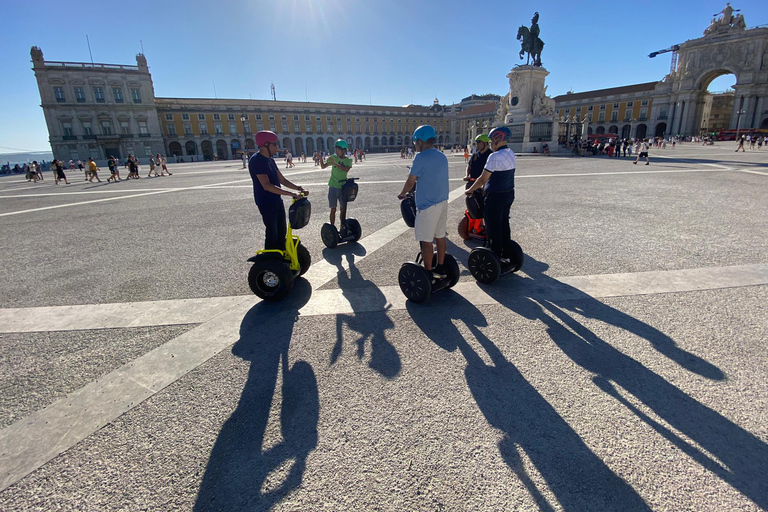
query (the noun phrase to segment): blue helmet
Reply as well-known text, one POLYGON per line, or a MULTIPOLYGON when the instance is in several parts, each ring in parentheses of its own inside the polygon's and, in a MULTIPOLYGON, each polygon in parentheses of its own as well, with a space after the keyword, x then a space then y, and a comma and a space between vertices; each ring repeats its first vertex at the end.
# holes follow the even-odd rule
POLYGON ((508 140, 511 136, 511 132, 509 128, 505 126, 500 126, 490 131, 489 136, 491 139, 496 141, 503 140, 508 140))
POLYGON ((433 138, 438 138, 435 129, 430 125, 422 125, 417 128, 414 132, 412 137, 414 142, 418 140, 426 141, 433 138))

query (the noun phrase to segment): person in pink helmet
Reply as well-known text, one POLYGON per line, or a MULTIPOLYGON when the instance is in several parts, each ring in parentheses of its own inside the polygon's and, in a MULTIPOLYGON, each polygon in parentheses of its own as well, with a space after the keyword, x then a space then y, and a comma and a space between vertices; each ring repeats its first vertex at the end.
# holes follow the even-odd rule
POLYGON ((272 131, 261 131, 256 134, 256 141, 259 151, 251 156, 248 164, 249 172, 253 182, 254 199, 263 219, 266 231, 265 249, 284 250, 287 230, 285 210, 281 196, 287 195, 297 199, 299 195, 283 188, 283 186, 308 195, 308 191, 286 179, 279 170, 273 158, 278 151, 278 136, 272 131))

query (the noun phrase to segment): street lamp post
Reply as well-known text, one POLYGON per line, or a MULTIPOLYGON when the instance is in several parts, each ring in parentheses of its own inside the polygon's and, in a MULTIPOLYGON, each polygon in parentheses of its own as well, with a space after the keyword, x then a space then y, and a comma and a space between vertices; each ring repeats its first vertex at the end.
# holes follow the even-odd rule
POLYGON ((743 110, 739 110, 735 113, 737 113, 737 122, 736 139, 737 143, 739 139, 740 122, 740 118, 742 114, 746 113, 747 112, 743 110))
POLYGON ((245 114, 241 114, 240 118, 241 122, 243 125, 244 129, 243 146, 241 149, 243 153, 243 168, 246 168, 247 156, 246 147, 245 140, 246 142, 246 137, 245 122, 247 121, 247 117, 245 114))

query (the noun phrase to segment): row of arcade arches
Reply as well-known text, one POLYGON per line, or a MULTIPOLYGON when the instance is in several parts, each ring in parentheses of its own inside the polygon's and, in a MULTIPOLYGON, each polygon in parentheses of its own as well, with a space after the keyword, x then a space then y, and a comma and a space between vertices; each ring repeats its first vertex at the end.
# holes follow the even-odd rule
MULTIPOLYGON (((233 139, 228 142, 222 138, 216 141, 204 140, 198 144, 195 140, 189 140, 185 142, 173 141, 168 144, 168 154, 175 157, 192 156, 197 156, 202 160, 214 160, 214 154, 217 159, 222 160, 239 157, 242 152, 241 141, 237 139, 233 139)), ((345 139, 351 149, 363 149, 370 151, 392 150, 411 145, 411 136, 377 136, 367 137, 349 137, 345 139)), ((305 153, 310 155, 316 151, 326 151, 334 145, 337 139, 333 137, 298 137, 294 138, 284 137, 281 141, 281 149, 286 149, 295 154, 305 153)), ((257 150, 253 138, 246 138, 244 144, 246 150, 253 151, 257 150)), ((451 137, 440 135, 438 139, 438 144, 451 144, 451 137)))

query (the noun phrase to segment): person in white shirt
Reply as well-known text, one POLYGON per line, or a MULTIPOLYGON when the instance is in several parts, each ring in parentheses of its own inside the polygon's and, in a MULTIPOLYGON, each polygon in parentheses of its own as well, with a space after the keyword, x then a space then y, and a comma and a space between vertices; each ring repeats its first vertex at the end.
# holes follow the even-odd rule
POLYGON ((646 137, 640 144, 637 157, 633 164, 637 164, 640 159, 644 157, 647 160, 645 165, 649 165, 649 151, 650 145, 646 137))

